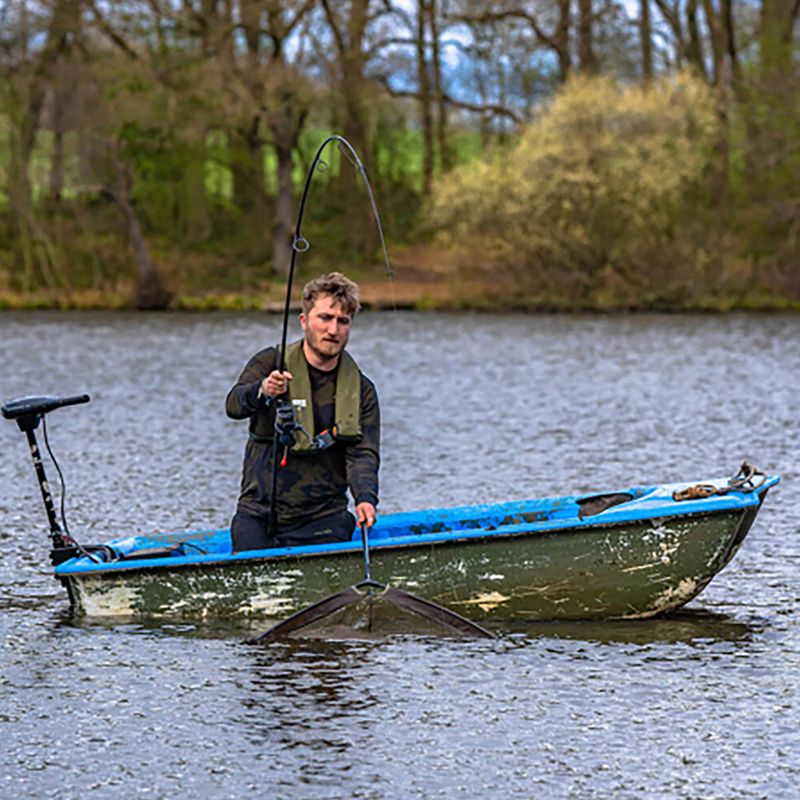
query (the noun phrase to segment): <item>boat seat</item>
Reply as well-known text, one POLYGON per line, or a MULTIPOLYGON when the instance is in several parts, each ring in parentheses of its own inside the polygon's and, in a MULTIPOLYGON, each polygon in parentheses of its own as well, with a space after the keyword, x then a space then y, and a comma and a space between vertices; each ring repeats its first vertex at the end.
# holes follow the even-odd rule
POLYGON ((582 519, 586 517, 596 515, 614 506, 634 500, 634 495, 629 493, 608 493, 582 498, 577 501, 580 508, 578 516, 582 519))

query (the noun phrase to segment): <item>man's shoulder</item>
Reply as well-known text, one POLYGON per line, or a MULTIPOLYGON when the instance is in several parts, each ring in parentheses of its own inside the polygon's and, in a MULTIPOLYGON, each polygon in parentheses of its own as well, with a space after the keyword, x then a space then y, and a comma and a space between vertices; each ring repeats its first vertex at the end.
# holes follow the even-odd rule
POLYGON ((365 391, 376 392, 375 384, 367 377, 354 357, 346 349, 344 353, 355 366, 358 371, 362 395, 365 391))
POLYGON ((360 379, 360 386, 362 398, 372 396, 377 397, 377 390, 375 385, 371 379, 369 378, 359 369, 360 379))
POLYGON ((263 363, 267 362, 272 363, 276 363, 279 350, 277 346, 272 345, 264 348, 255 353, 251 358, 251 362, 256 362, 263 363))

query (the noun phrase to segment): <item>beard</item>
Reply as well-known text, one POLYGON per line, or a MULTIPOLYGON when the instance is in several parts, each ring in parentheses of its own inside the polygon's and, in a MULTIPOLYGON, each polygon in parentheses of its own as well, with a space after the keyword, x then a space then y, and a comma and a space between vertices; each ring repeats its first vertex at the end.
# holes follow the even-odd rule
POLYGON ((340 355, 347 342, 347 337, 337 337, 335 341, 329 339, 324 335, 317 334, 312 331, 308 330, 305 334, 306 343, 311 351, 321 360, 332 360, 340 355))

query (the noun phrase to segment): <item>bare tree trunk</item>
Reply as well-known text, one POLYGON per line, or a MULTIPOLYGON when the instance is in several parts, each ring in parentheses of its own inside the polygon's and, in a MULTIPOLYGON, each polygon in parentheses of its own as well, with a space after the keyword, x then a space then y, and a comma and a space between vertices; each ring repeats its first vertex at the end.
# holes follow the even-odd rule
POLYGON ((761 6, 759 40, 759 51, 761 71, 766 74, 774 72, 783 75, 787 75, 791 69, 792 61, 792 43, 794 23, 797 18, 800 5, 796 0, 762 0, 761 6))
POLYGON ((184 172, 183 187, 182 215, 184 223, 184 231, 188 240, 194 242, 202 242, 207 240, 211 233, 212 226, 209 212, 206 183, 206 166, 205 162, 206 150, 204 141, 200 141, 196 146, 191 149, 190 160, 184 172))
POLYGON ((50 199, 54 205, 59 206, 61 199, 64 180, 63 168, 64 154, 64 124, 63 99, 60 87, 55 86, 53 91, 52 132, 53 139, 51 155, 50 172, 50 199))
POLYGON ((592 0, 578 0, 579 14, 579 36, 578 47, 579 63, 581 71, 589 73, 593 73, 597 71, 597 65, 593 39, 593 24, 594 20, 592 4, 592 0))
POLYGON ((11 235, 15 244, 16 256, 22 269, 21 288, 25 293, 33 289, 34 254, 32 233, 28 224, 28 220, 32 214, 32 192, 30 183, 29 166, 30 153, 24 143, 26 132, 26 114, 12 84, 8 89, 12 99, 9 105, 11 111, 8 137, 9 155, 6 191, 9 199, 9 214, 11 235))
MULTIPOLYGON (((675 68, 680 68, 682 65, 686 56, 686 47, 679 7, 669 5, 666 0, 655 0, 656 5, 672 33, 674 41, 675 68)), ((689 13, 688 9, 693 3, 696 7, 697 0, 687 0, 687 16, 689 13)))
POLYGON ((448 140, 447 131, 447 108, 445 100, 442 77, 439 27, 438 22, 437 0, 429 0, 428 4, 429 20, 429 27, 431 35, 433 75, 433 91, 437 109, 436 120, 436 138, 438 146, 441 172, 448 172, 452 167, 453 159, 448 140))
MULTIPOLYGON (((38 133, 51 70, 62 52, 68 50, 79 26, 81 0, 54 0, 43 47, 32 63, 30 71, 26 68, 18 75, 12 74, 8 80, 8 90, 10 94, 9 135, 8 193, 12 234, 18 259, 22 267, 22 287, 25 292, 34 289, 34 264, 39 262, 43 276, 49 275, 52 267, 48 260, 48 248, 37 247, 36 243, 42 241, 43 234, 34 219, 32 190, 29 173, 30 161, 38 133)), ((35 36, 35 32, 27 30, 27 17, 23 12, 23 23, 20 33, 27 57, 28 40, 35 36)))
POLYGON ((571 11, 571 0, 559 0, 559 12, 558 23, 555 38, 555 48, 559 63, 559 78, 562 83, 566 81, 569 75, 571 68, 570 43, 571 11))
POLYGON ((724 79, 724 69, 725 47, 723 39, 723 33, 719 18, 717 16, 712 0, 703 0, 703 5, 707 23, 709 30, 709 36, 712 50, 713 76, 713 82, 715 86, 721 87, 724 79))
MULTIPOLYGON (((713 207, 716 212, 716 237, 721 241, 725 227, 725 211, 729 182, 730 145, 729 138, 730 75, 726 67, 726 56, 727 50, 722 22, 711 0, 703 0, 703 7, 708 27, 713 59, 713 83, 716 88, 717 100, 718 132, 716 137, 714 157, 711 164, 710 183, 713 207)), ((722 257, 722 247, 716 246, 717 259, 722 257)))
POLYGON ((640 0, 640 10, 639 25, 640 41, 642 57, 642 74, 643 80, 647 85, 652 81, 653 75, 652 26, 650 12, 650 0, 640 0))
POLYGON ((248 129, 236 129, 229 134, 229 145, 232 173, 234 202, 243 220, 244 241, 242 251, 247 258, 256 261, 266 258, 268 250, 267 238, 265 235, 268 210, 263 152, 263 143, 260 132, 260 116, 254 116, 248 129))
POLYGON ((257 262, 266 259, 270 250, 267 219, 268 215, 268 203, 264 162, 264 134, 262 128, 263 88, 259 78, 259 68, 261 57, 261 8, 259 0, 240 0, 239 7, 242 32, 245 47, 243 55, 233 54, 234 60, 239 59, 245 63, 239 65, 248 95, 252 100, 252 114, 249 119, 240 121, 229 135, 229 143, 233 185, 234 203, 241 216, 243 232, 241 254, 250 261, 257 262))
POLYGON ((292 178, 292 146, 287 147, 285 143, 275 143, 275 149, 277 164, 276 168, 277 186, 275 217, 272 239, 272 254, 273 268, 277 275, 288 276, 291 256, 291 242, 293 227, 294 197, 294 188, 292 178))
POLYGON ((151 257, 136 213, 130 199, 131 181, 130 169, 122 153, 120 142, 113 142, 114 156, 115 180, 109 191, 112 198, 122 214, 125 221, 128 238, 132 249, 137 269, 135 289, 135 298, 136 307, 141 310, 161 310, 167 307, 171 295, 163 285, 157 268, 151 257))
POLYGON ((279 88, 276 96, 268 95, 270 102, 263 115, 271 135, 276 158, 275 177, 276 192, 274 221, 272 227, 272 265, 274 273, 287 277, 290 265, 293 234, 294 209, 293 154, 298 145, 308 112, 309 100, 305 93, 304 81, 299 72, 287 62, 284 47, 293 30, 314 5, 308 0, 301 5, 284 4, 284 0, 271 0, 266 5, 267 10, 265 31, 272 44, 272 51, 269 65, 270 72, 278 77, 279 88))
POLYGON ((425 0, 418 0, 417 16, 416 46, 420 109, 423 145, 423 193, 427 196, 430 192, 432 184, 434 167, 433 114, 428 60, 427 55, 426 36, 427 4, 425 0))
POLYGON ((720 12, 722 32, 723 39, 725 43, 733 80, 734 84, 737 89, 741 83, 742 77, 741 66, 739 62, 733 13, 732 6, 732 0, 721 0, 720 5, 720 12))
MULTIPOLYGON (((352 144, 368 172, 371 162, 371 153, 366 133, 365 114, 364 108, 366 83, 364 75, 365 55, 363 50, 370 0, 351 0, 347 9, 344 29, 340 25, 330 0, 322 0, 323 8, 334 38, 339 59, 340 79, 344 115, 343 128, 345 138, 352 144)), ((351 210, 351 222, 347 227, 350 246, 362 256, 366 256, 374 246, 374 236, 371 225, 369 211, 359 186, 360 178, 349 164, 343 163, 339 176, 343 207, 351 210)))
POLYGON ((686 25, 688 37, 688 41, 685 45, 685 55, 687 60, 704 78, 708 78, 705 59, 702 42, 700 34, 697 16, 698 12, 698 0, 687 0, 686 11, 686 25))

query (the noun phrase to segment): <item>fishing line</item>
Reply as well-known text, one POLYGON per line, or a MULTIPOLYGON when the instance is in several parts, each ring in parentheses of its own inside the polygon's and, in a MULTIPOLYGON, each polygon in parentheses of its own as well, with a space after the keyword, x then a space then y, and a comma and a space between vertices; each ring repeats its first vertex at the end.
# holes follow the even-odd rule
MULTIPOLYGON (((354 165, 363 178, 379 235, 387 277, 390 283, 395 311, 397 310, 392 281, 394 274, 388 255, 381 221, 371 184, 365 169, 354 148, 345 138, 336 133, 326 138, 317 150, 307 173, 299 205, 295 229, 291 245, 291 256, 283 314, 281 344, 279 355, 279 372, 286 372, 285 356, 287 344, 288 324, 291 307, 291 295, 298 254, 306 252, 310 249, 310 242, 302 235, 302 224, 306 205, 314 175, 317 170, 323 173, 329 168, 329 164, 322 158, 323 151, 332 143, 337 143, 339 151, 354 165)), ((277 532, 277 516, 275 498, 277 490, 277 477, 279 465, 278 431, 276 428, 272 472, 268 531, 273 538, 277 532)))
POLYGON ((339 143, 339 150, 360 172, 364 179, 367 191, 380 239, 381 247, 387 274, 387 277, 391 282, 394 278, 394 272, 389 260, 380 216, 374 196, 373 191, 365 170, 361 162, 353 150, 354 161, 347 151, 343 148, 341 143, 339 143))
POLYGON ((330 165, 322 157, 324 150, 332 143, 337 143, 339 152, 354 166, 363 178, 378 234, 387 277, 391 287, 394 310, 397 310, 393 281, 394 273, 388 254, 383 227, 372 187, 365 168, 352 145, 344 137, 334 134, 324 140, 318 149, 309 168, 299 206, 295 230, 291 245, 292 250, 284 311, 280 359, 280 370, 285 371, 285 354, 292 287, 297 255, 306 252, 310 249, 310 243, 302 234, 302 224, 309 193, 315 172, 326 173, 330 165))

